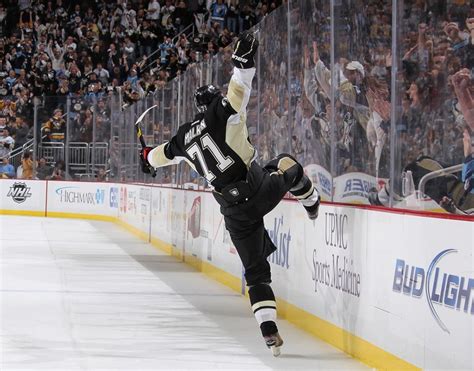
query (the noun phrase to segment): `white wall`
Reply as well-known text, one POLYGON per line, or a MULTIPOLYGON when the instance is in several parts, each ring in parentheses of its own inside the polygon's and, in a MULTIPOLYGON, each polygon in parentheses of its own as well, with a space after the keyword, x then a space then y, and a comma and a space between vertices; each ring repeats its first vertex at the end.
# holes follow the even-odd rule
MULTIPOLYGON (((284 201, 265 218, 266 226, 278 249, 269 259, 272 267, 274 291, 278 297, 367 341, 421 368, 474 369, 473 353, 474 335, 474 223, 470 220, 454 220, 323 204, 318 220, 314 223, 308 220, 302 207, 295 201, 284 201)), ((242 271, 240 261, 225 229, 218 205, 210 193, 136 185, 104 183, 48 182, 24 181, 31 195, 19 204, 6 194, 16 181, 1 181, 1 210, 40 210, 47 203, 48 212, 64 212, 113 216, 141 231, 150 238, 156 238, 241 279, 242 271)))

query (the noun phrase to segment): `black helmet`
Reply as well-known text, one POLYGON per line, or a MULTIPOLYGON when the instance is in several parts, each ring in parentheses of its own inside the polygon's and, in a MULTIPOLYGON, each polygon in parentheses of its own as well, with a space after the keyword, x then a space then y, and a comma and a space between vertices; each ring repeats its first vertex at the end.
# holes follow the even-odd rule
POLYGON ((216 96, 220 96, 221 94, 220 90, 215 87, 216 86, 210 85, 206 85, 201 87, 197 88, 194 94, 194 101, 197 109, 200 113, 204 113, 206 111, 207 107, 212 101, 216 96))

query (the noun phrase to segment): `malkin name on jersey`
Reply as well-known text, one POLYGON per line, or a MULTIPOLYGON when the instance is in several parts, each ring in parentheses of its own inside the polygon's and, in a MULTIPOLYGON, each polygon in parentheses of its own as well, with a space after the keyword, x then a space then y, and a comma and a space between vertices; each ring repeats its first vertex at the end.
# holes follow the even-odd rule
POLYGON ((197 136, 199 136, 203 130, 207 127, 203 118, 202 120, 193 122, 191 126, 190 130, 185 133, 184 144, 187 145, 197 136))

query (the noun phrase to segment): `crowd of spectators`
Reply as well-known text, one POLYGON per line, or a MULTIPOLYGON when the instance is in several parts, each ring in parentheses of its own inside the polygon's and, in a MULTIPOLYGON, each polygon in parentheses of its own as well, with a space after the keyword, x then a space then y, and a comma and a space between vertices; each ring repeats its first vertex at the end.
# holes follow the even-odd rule
MULTIPOLYGON (((305 163, 316 163, 334 171, 338 175, 350 172, 361 172, 375 177, 382 182, 390 176, 390 144, 395 145, 395 160, 396 177, 400 178, 403 169, 421 157, 429 157, 442 167, 460 164, 467 161, 472 172, 473 163, 471 159, 472 147, 466 138, 474 139, 474 77, 474 8, 469 0, 436 1, 407 0, 399 10, 397 35, 392 34, 392 2, 386 0, 343 1, 335 7, 335 26, 334 39, 335 71, 330 71, 330 9, 324 1, 302 2, 294 9, 299 15, 315 25, 313 32, 291 34, 290 48, 294 48, 290 65, 292 80, 287 86, 290 102, 280 101, 276 110, 288 114, 294 135, 291 142, 283 143, 305 158, 305 163), (391 100, 396 92, 396 123, 391 123, 391 100), (395 84, 392 84, 392 62, 394 58, 398 65, 395 84), (392 39, 396 37, 398 54, 392 58, 392 39), (332 106, 335 110, 332 128, 330 119, 332 106), (333 93, 331 83, 336 85, 333 93)), ((453 185, 438 192, 446 198, 453 197, 453 185)), ((467 194, 472 188, 472 182, 462 174, 458 179, 466 183, 467 194)), ((465 203, 464 209, 474 207, 472 201, 465 203)), ((278 82, 268 90, 273 91, 278 87, 278 82)), ((279 71, 287 71, 282 62, 279 71)), ((401 189, 393 185, 393 189, 400 193, 401 189)))
MULTIPOLYGON (((385 0, 361 0, 343 1, 336 4, 334 41, 335 71, 330 70, 331 27, 330 6, 327 1, 291 1, 290 33, 286 26, 286 15, 283 11, 277 18, 267 20, 262 35, 264 49, 261 62, 260 122, 260 132, 266 133, 275 128, 289 134, 284 136, 264 135, 260 140, 260 151, 264 158, 269 158, 282 151, 290 151, 303 157, 306 164, 315 163, 331 170, 331 142, 335 140, 335 173, 362 172, 381 178, 389 177, 389 139, 391 124, 392 2, 385 0), (335 82, 333 107, 331 103, 331 79, 335 82), (335 108, 333 129, 330 122, 331 107, 335 108), (289 59, 286 51, 276 46, 289 45, 289 59), (300 24, 309 25, 301 33, 300 24)), ((472 100, 474 57, 474 10, 469 1, 436 1, 414 0, 404 1, 398 21, 398 52, 397 96, 396 151, 401 156, 395 159, 403 166, 421 155, 429 156, 444 165, 458 164, 463 161, 463 131, 468 130, 471 136, 474 128, 472 117, 472 100)))
POLYGON ((253 26, 280 4, 281 0, 104 0, 97 1, 33 0, 7 0, 0 2, 0 121, 0 129, 6 128, 1 138, 2 144, 12 140, 8 148, 2 146, 2 153, 24 145, 28 136, 33 138, 33 99, 41 98, 37 117, 43 128, 39 136, 46 141, 64 141, 66 114, 66 98, 71 98, 70 118, 71 130, 68 134, 71 141, 92 142, 92 105, 98 105, 99 113, 97 117, 98 130, 95 140, 110 141, 110 115, 107 97, 120 91, 124 105, 128 105, 161 88, 168 82, 185 71, 188 66, 206 60, 231 43, 238 33, 253 26))
MULTIPOLYGON (((331 11, 330 2, 295 0, 278 10, 260 24, 260 46, 258 76, 255 94, 250 97, 248 116, 249 135, 258 149, 262 164, 282 152, 294 153, 305 165, 318 164, 335 176, 350 173, 365 173, 364 180, 373 185, 384 184, 390 176, 390 167, 394 164, 396 180, 401 179, 403 169, 422 156, 427 156, 444 167, 462 163, 471 157, 466 138, 473 137, 474 10, 468 0, 442 1, 407 0, 399 10, 397 38, 398 55, 392 57, 392 2, 387 0, 349 0, 337 2, 334 9, 334 71, 331 71, 331 11), (392 59, 398 64, 395 87, 397 92, 392 91, 392 59), (392 96, 395 92, 397 97, 395 112, 396 122, 392 126, 392 96), (395 156, 391 164, 389 147, 395 145, 395 156)), ((228 81, 232 69, 223 64, 221 81, 228 81)), ((229 60, 229 50, 223 52, 223 60, 229 60)), ((459 181, 468 179, 459 175, 459 181)))
MULTIPOLYGON (((334 65, 331 71, 331 3, 323 0, 292 0, 280 7, 282 1, 220 0, 159 1, 155 0, 80 2, 31 2, 19 1, 17 12, 9 13, 13 7, 0 8, 3 37, 0 44, 0 69, 5 71, 0 82, 0 91, 15 96, 0 107, 7 116, 12 112, 18 113, 20 126, 31 117, 31 96, 54 95, 54 104, 47 119, 63 96, 73 98, 72 138, 82 142, 91 140, 91 103, 100 105, 103 136, 110 136, 110 108, 102 103, 112 92, 120 90, 125 103, 129 104, 167 85, 170 80, 187 70, 187 82, 182 87, 191 91, 199 81, 196 67, 217 53, 222 63, 210 81, 224 88, 231 74, 229 45, 236 34, 260 22, 258 76, 248 109, 249 136, 258 149, 263 162, 282 152, 289 152, 298 156, 304 164, 318 164, 336 176, 350 172, 364 173, 383 181, 390 173, 390 146, 395 145, 396 173, 421 156, 428 156, 444 166, 458 164, 470 157, 467 138, 472 136, 474 125, 473 109, 474 11, 469 0, 405 0, 398 10, 397 35, 392 34, 392 0, 343 0, 334 4, 334 65), (192 24, 196 32, 193 37, 174 36, 192 24), (398 63, 397 82, 392 84, 392 59, 398 63), (396 87, 397 107, 392 108, 392 85, 396 87), (392 39, 396 37, 398 55, 392 56, 392 39), (396 124, 391 122, 393 110, 396 114, 396 124)), ((177 106, 181 107, 181 120, 193 115, 170 98, 166 119, 176 118, 177 106)), ((174 122, 155 122, 158 132, 172 134, 174 122)))

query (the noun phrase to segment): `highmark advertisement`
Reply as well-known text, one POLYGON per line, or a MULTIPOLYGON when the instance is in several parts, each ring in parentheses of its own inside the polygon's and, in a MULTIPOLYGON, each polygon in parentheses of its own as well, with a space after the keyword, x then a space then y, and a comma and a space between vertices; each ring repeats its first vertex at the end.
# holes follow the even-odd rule
POLYGON ((113 216, 117 216, 117 207, 118 199, 117 188, 113 184, 103 183, 85 183, 57 181, 48 181, 48 213, 68 213, 93 214, 113 216))

